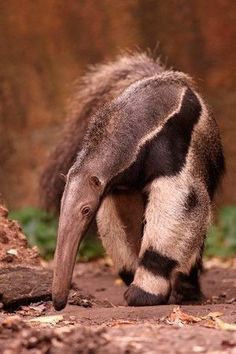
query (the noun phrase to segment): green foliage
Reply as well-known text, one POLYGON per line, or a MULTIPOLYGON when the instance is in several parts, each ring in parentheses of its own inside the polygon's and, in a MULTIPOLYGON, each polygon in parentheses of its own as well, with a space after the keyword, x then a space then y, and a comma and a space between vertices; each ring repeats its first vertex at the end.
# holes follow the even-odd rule
POLYGON ((15 219, 19 221, 23 228, 24 232, 27 237, 28 241, 31 246, 36 245, 39 249, 42 256, 47 258, 52 256, 55 248, 57 224, 56 218, 50 214, 42 210, 35 208, 30 207, 10 212, 9 216, 11 219, 15 219))
MULTIPOLYGON (((39 249, 42 256, 47 259, 52 258, 55 249, 56 241, 57 228, 58 222, 56 217, 40 209, 36 208, 29 207, 10 212, 9 217, 12 219, 18 220, 21 224, 23 228, 24 232, 27 237, 29 244, 32 246, 36 245, 39 249)), ((79 254, 79 258, 85 261, 100 257, 105 253, 100 242, 93 234, 88 234, 86 238, 83 242, 80 248, 79 254)))
POLYGON ((231 205, 233 206, 228 206, 222 207, 219 211, 217 224, 212 226, 209 231, 206 243, 205 256, 216 256, 224 258, 231 257, 236 255, 236 205, 231 205))
MULTIPOLYGON (((18 220, 21 224, 31 246, 32 245, 37 245, 40 250, 42 256, 47 259, 52 257, 55 249, 57 228, 57 220, 54 216, 40 209, 28 207, 20 210, 12 211, 10 214, 10 218, 18 220)), ((209 257, 216 256, 224 258, 235 256, 236 252, 236 206, 224 206, 219 211, 217 223, 210 228, 206 242, 205 256, 209 257)), ((79 258, 85 261, 87 261, 104 255, 104 251, 100 242, 96 236, 92 233, 89 233, 81 245, 79 252, 79 258)))

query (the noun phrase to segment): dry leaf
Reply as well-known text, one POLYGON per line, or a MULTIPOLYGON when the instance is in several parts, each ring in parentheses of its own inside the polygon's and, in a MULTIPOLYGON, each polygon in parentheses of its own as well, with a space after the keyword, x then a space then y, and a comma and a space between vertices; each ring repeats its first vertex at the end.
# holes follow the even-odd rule
POLYGON ((233 298, 226 300, 225 303, 230 304, 234 302, 236 302, 236 298, 234 296, 233 298))
POLYGON ((51 315, 53 316, 48 316, 36 317, 29 320, 28 322, 35 322, 45 324, 49 324, 54 325, 63 320, 63 316, 61 315, 51 315))
POLYGON ((218 327, 219 328, 223 330, 230 331, 236 331, 236 324, 233 324, 227 323, 217 318, 216 317, 215 321, 218 327))
POLYGON ((179 305, 178 307, 174 307, 170 316, 168 316, 167 320, 171 323, 178 323, 176 324, 180 323, 178 322, 186 324, 191 323, 196 323, 201 321, 202 319, 198 317, 188 314, 182 311, 182 310, 179 305))
POLYGON ((204 327, 209 328, 216 328, 216 322, 213 320, 208 320, 204 322, 203 325, 204 327))
POLYGON ((45 314, 46 308, 45 304, 41 303, 43 304, 38 304, 26 306, 21 306, 17 313, 23 316, 38 316, 43 315, 44 312, 45 314))
POLYGON ((202 316, 201 319, 207 319, 211 318, 209 319, 214 319, 223 315, 223 313, 221 312, 211 312, 205 316, 202 316))
POLYGON ((124 320, 120 319, 122 320, 117 320, 111 324, 111 327, 119 327, 119 326, 128 324, 132 324, 132 325, 136 323, 135 321, 131 320, 132 321, 128 320, 124 320))
POLYGON ((123 282, 122 279, 118 278, 116 280, 115 278, 114 284, 120 286, 124 283, 123 282))

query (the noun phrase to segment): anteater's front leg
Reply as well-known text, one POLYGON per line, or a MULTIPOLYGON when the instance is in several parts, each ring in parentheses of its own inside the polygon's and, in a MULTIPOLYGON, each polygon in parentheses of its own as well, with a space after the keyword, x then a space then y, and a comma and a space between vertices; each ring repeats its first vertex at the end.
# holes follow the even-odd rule
POLYGON ((105 197, 98 211, 97 220, 98 230, 104 247, 112 259, 115 267, 123 281, 128 285, 133 281, 135 272, 138 264, 138 257, 140 249, 143 225, 143 217, 144 209, 143 200, 141 194, 137 192, 117 191, 116 192, 105 197))
POLYGON ((145 213, 146 223, 139 258, 139 265, 135 274, 134 281, 127 290, 124 295, 126 300, 129 305, 134 306, 157 305, 167 303, 171 292, 171 286, 172 280, 176 272, 180 272, 184 274, 188 274, 199 255, 201 251, 209 219, 210 205, 209 198, 204 186, 197 180, 193 180, 190 176, 186 176, 186 172, 172 177, 162 177, 155 180, 149 185, 149 201, 145 213))

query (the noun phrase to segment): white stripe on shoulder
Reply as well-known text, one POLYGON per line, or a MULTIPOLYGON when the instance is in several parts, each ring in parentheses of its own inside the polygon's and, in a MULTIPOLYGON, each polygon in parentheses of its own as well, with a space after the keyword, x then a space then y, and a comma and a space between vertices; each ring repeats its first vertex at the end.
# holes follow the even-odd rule
POLYGON ((180 95, 177 99, 179 102, 178 106, 165 118, 164 118, 162 123, 154 128, 153 130, 149 132, 144 136, 142 138, 136 148, 136 150, 134 154, 129 161, 126 160, 126 162, 116 174, 112 176, 112 178, 126 170, 126 169, 134 163, 141 149, 147 142, 151 140, 161 131, 164 126, 168 121, 171 118, 176 114, 180 112, 181 109, 184 96, 187 90, 187 87, 185 87, 180 91, 180 95))

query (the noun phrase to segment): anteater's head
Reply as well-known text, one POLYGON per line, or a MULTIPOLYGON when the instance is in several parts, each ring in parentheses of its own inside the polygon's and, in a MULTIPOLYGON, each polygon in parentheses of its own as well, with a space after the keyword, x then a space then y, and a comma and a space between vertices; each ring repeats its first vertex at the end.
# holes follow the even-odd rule
POLYGON ((57 243, 54 260, 55 264, 52 291, 53 305, 56 310, 61 310, 66 306, 70 285, 78 248, 99 206, 104 190, 104 184, 100 178, 90 172, 88 168, 86 171, 81 171, 75 167, 72 167, 68 174, 65 188, 61 203, 61 207, 58 232, 57 243))

